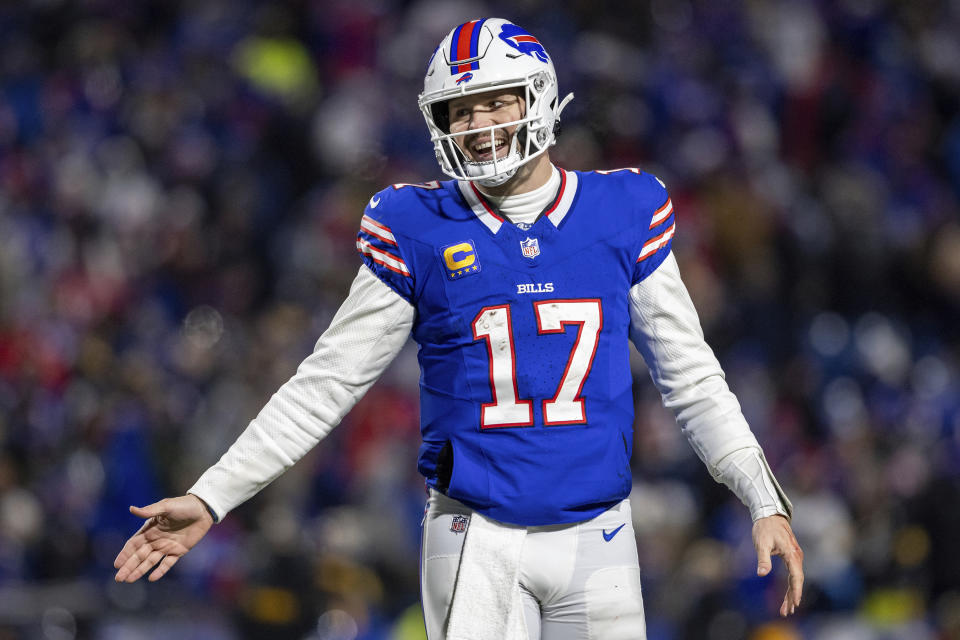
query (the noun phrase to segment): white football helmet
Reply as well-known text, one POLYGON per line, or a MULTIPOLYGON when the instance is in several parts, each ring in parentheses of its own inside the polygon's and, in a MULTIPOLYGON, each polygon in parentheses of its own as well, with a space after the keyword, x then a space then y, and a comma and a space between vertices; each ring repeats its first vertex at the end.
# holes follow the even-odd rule
POLYGON ((484 186, 497 186, 509 180, 521 166, 543 153, 556 142, 561 111, 573 97, 572 92, 559 102, 556 74, 551 59, 537 39, 520 27, 504 19, 491 18, 472 20, 455 28, 444 38, 429 61, 422 94, 417 99, 427 124, 439 164, 445 174, 459 180, 477 181, 484 186), (447 101, 456 97, 510 88, 523 88, 526 112, 520 120, 454 134, 450 134, 447 101), (489 133, 494 157, 485 163, 468 161, 454 138, 478 132, 489 133), (508 152, 497 157, 495 141, 495 129, 517 126, 508 152))

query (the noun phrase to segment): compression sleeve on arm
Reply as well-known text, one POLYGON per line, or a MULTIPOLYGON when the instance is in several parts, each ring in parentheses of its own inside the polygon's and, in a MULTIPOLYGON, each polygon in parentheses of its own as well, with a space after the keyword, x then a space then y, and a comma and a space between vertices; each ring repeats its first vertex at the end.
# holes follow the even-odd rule
POLYGON ((217 522, 234 508, 254 495, 296 462, 333 429, 379 377, 399 352, 410 335, 416 308, 373 274, 366 266, 361 266, 348 295, 312 352, 300 365, 295 375, 278 390, 218 462, 207 470, 188 492, 201 498, 215 513, 217 522))
POLYGON ((728 486, 750 510, 753 519, 778 513, 791 517, 792 506, 774 477, 759 445, 744 418, 738 401, 729 389, 722 369, 713 352, 705 341, 696 311, 681 278, 675 257, 671 253, 653 273, 630 289, 631 339, 646 361, 652 378, 662 397, 664 406, 673 412, 684 434, 715 480, 728 486))

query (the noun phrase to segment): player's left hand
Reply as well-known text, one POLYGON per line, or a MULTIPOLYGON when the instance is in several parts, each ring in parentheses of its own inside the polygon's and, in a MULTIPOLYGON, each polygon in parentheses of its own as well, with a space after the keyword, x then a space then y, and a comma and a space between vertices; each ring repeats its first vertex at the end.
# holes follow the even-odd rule
POLYGON ((753 541, 758 557, 757 576, 767 576, 772 568, 771 555, 782 556, 788 572, 787 589, 779 614, 784 617, 794 613, 800 603, 804 578, 803 569, 803 552, 792 531, 789 521, 782 514, 765 517, 754 522, 752 532, 753 541))

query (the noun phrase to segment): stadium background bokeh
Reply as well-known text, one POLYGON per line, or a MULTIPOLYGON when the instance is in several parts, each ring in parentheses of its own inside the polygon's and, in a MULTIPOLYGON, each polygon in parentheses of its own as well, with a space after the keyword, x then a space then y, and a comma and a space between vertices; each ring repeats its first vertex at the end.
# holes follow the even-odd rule
POLYGON ((562 91, 576 91, 554 159, 571 170, 639 166, 661 177, 670 189, 680 220, 674 248, 709 340, 796 511, 794 528, 806 552, 807 584, 801 613, 785 622, 775 620, 784 578, 757 580, 747 511, 695 459, 637 360, 634 512, 651 640, 960 639, 960 12, 960 2, 857 0, 818 1, 482 2, 343 0, 265 4, 228 0, 145 2, 30 0, 0 7, 0 639, 410 639, 422 637, 417 588, 418 543, 424 491, 417 469, 417 366, 412 344, 329 439, 262 494, 230 515, 159 584, 115 585, 112 559, 138 524, 126 507, 181 493, 213 462, 308 352, 343 298, 360 262, 353 243, 365 201, 385 184, 440 178, 416 103, 426 60, 447 29, 471 17, 501 14, 535 33, 554 57, 562 91))

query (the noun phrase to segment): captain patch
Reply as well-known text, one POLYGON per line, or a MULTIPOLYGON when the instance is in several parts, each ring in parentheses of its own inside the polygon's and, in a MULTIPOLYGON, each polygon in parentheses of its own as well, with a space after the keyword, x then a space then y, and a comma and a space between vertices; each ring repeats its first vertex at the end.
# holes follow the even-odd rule
POLYGON ((445 246, 441 248, 441 256, 444 268, 448 279, 453 280, 479 272, 481 268, 474 242, 467 240, 458 243, 445 246))

